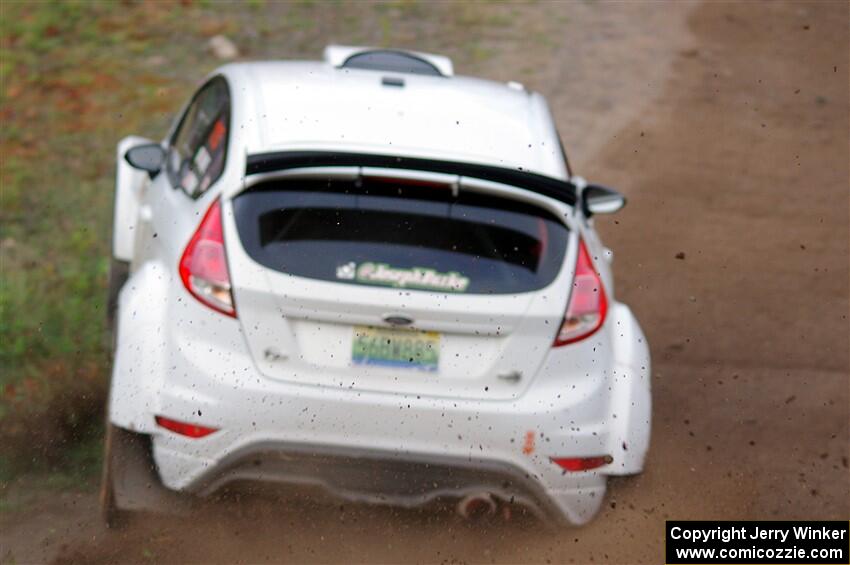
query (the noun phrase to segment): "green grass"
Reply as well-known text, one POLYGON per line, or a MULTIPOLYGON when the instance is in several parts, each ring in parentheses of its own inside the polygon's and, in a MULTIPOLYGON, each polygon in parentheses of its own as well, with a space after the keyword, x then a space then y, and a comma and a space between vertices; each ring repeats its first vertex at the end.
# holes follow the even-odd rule
MULTIPOLYGON (((113 146, 121 136, 135 132, 154 136, 165 129, 165 118, 131 97, 139 82, 174 83, 173 79, 135 76, 137 69, 125 62, 156 51, 154 39, 164 36, 162 28, 139 34, 124 5, 105 3, 3 3, 0 23, 0 66, 2 70, 0 148, 0 375, 0 466, 7 475, 17 468, 50 469, 60 459, 76 469, 83 461, 63 458, 68 446, 83 441, 91 420, 101 409, 107 382, 108 354, 103 305, 106 290, 113 181, 113 146)), ((192 87, 188 82, 173 89, 181 95, 192 87)), ((131 9, 149 11, 150 6, 131 9)))
POLYGON ((470 73, 499 54, 495 49, 524 48, 517 5, 478 2, 466 4, 411 2, 271 2, 256 0, 248 4, 212 2, 24 2, 0 1, 0 483, 23 471, 55 474, 54 482, 79 481, 93 471, 109 370, 109 354, 104 309, 109 251, 115 144, 130 133, 159 139, 175 113, 205 75, 221 63, 205 49, 209 37, 223 32, 236 42, 245 58, 318 58, 324 45, 330 42, 408 47, 446 53, 470 73))
POLYGON ((101 426, 91 426, 87 431, 61 451, 61 456, 57 458, 49 465, 42 462, 29 468, 30 475, 22 477, 19 468, 10 468, 0 463, 0 514, 16 512, 28 507, 33 499, 45 491, 52 492, 63 492, 72 491, 92 492, 98 488, 101 466, 102 444, 103 440, 101 426), (12 485, 17 478, 24 478, 24 482, 12 485))

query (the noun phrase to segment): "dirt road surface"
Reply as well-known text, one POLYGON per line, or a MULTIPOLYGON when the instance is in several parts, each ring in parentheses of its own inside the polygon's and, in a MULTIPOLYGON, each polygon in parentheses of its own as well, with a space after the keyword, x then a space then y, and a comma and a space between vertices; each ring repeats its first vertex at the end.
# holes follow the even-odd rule
POLYGON ((283 506, 267 499, 217 501, 189 520, 155 518, 136 521, 121 532, 108 532, 98 523, 95 495, 72 492, 40 499, 0 518, 0 560, 79 562, 400 562, 662 562, 664 519, 849 519, 848 439, 848 291, 850 255, 848 225, 848 4, 844 2, 795 3, 715 3, 548 6, 542 14, 568 12, 570 18, 550 60, 535 60, 516 50, 502 54, 486 66, 484 74, 506 80, 522 65, 533 65, 525 81, 549 97, 576 171, 590 179, 622 188, 631 202, 621 215, 597 220, 605 242, 616 252, 617 295, 635 309, 652 345, 655 408, 653 442, 646 472, 640 477, 611 481, 604 511, 587 527, 553 533, 528 520, 480 529, 446 515, 299 502, 283 506))

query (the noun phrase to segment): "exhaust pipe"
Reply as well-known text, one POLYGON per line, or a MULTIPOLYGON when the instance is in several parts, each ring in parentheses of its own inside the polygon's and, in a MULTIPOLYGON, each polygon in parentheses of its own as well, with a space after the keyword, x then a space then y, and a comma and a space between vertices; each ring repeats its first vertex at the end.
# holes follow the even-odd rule
POLYGON ((457 512, 463 518, 470 521, 477 521, 494 516, 497 510, 497 503, 489 493, 480 493, 466 496, 457 504, 457 512))

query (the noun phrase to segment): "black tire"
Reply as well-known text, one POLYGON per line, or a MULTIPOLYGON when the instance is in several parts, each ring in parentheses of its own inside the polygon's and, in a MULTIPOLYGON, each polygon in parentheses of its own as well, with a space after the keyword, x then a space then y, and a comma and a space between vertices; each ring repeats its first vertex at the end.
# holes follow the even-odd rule
MULTIPOLYGON (((125 432, 110 423, 107 418, 105 427, 100 489, 99 494, 99 506, 101 518, 108 529, 118 529, 126 525, 130 515, 118 507, 115 491, 116 458, 120 449, 120 438, 125 432)), ((129 275, 129 263, 112 258, 108 275, 107 316, 107 326, 111 347, 111 354, 114 355, 117 329, 115 323, 119 293, 129 275)))
POLYGON ((131 263, 112 258, 110 262, 110 266, 108 278, 108 285, 107 306, 106 311, 108 328, 114 342, 115 326, 115 321, 117 310, 119 292, 129 278, 130 264, 131 263))
POLYGON ((117 506, 115 491, 115 459, 120 448, 117 444, 122 431, 111 424, 107 422, 104 444, 103 459, 99 500, 101 518, 109 529, 118 529, 127 524, 130 514, 117 506))

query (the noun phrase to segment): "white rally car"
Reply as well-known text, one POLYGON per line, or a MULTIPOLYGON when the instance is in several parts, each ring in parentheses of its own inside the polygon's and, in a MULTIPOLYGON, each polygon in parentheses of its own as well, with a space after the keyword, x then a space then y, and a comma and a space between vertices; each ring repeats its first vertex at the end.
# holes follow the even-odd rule
POLYGON ((650 438, 650 363, 646 340, 629 308, 615 299, 610 254, 594 232, 592 215, 617 211, 626 202, 620 194, 572 175, 544 97, 521 86, 454 76, 450 59, 414 52, 331 46, 321 62, 232 63, 215 71, 193 96, 162 143, 130 136, 119 144, 109 309, 115 340, 101 506, 109 523, 131 511, 211 494, 236 483, 273 482, 315 487, 349 500, 411 507, 448 499, 466 516, 520 504, 553 523, 587 523, 602 505, 608 476, 640 473, 650 438))

